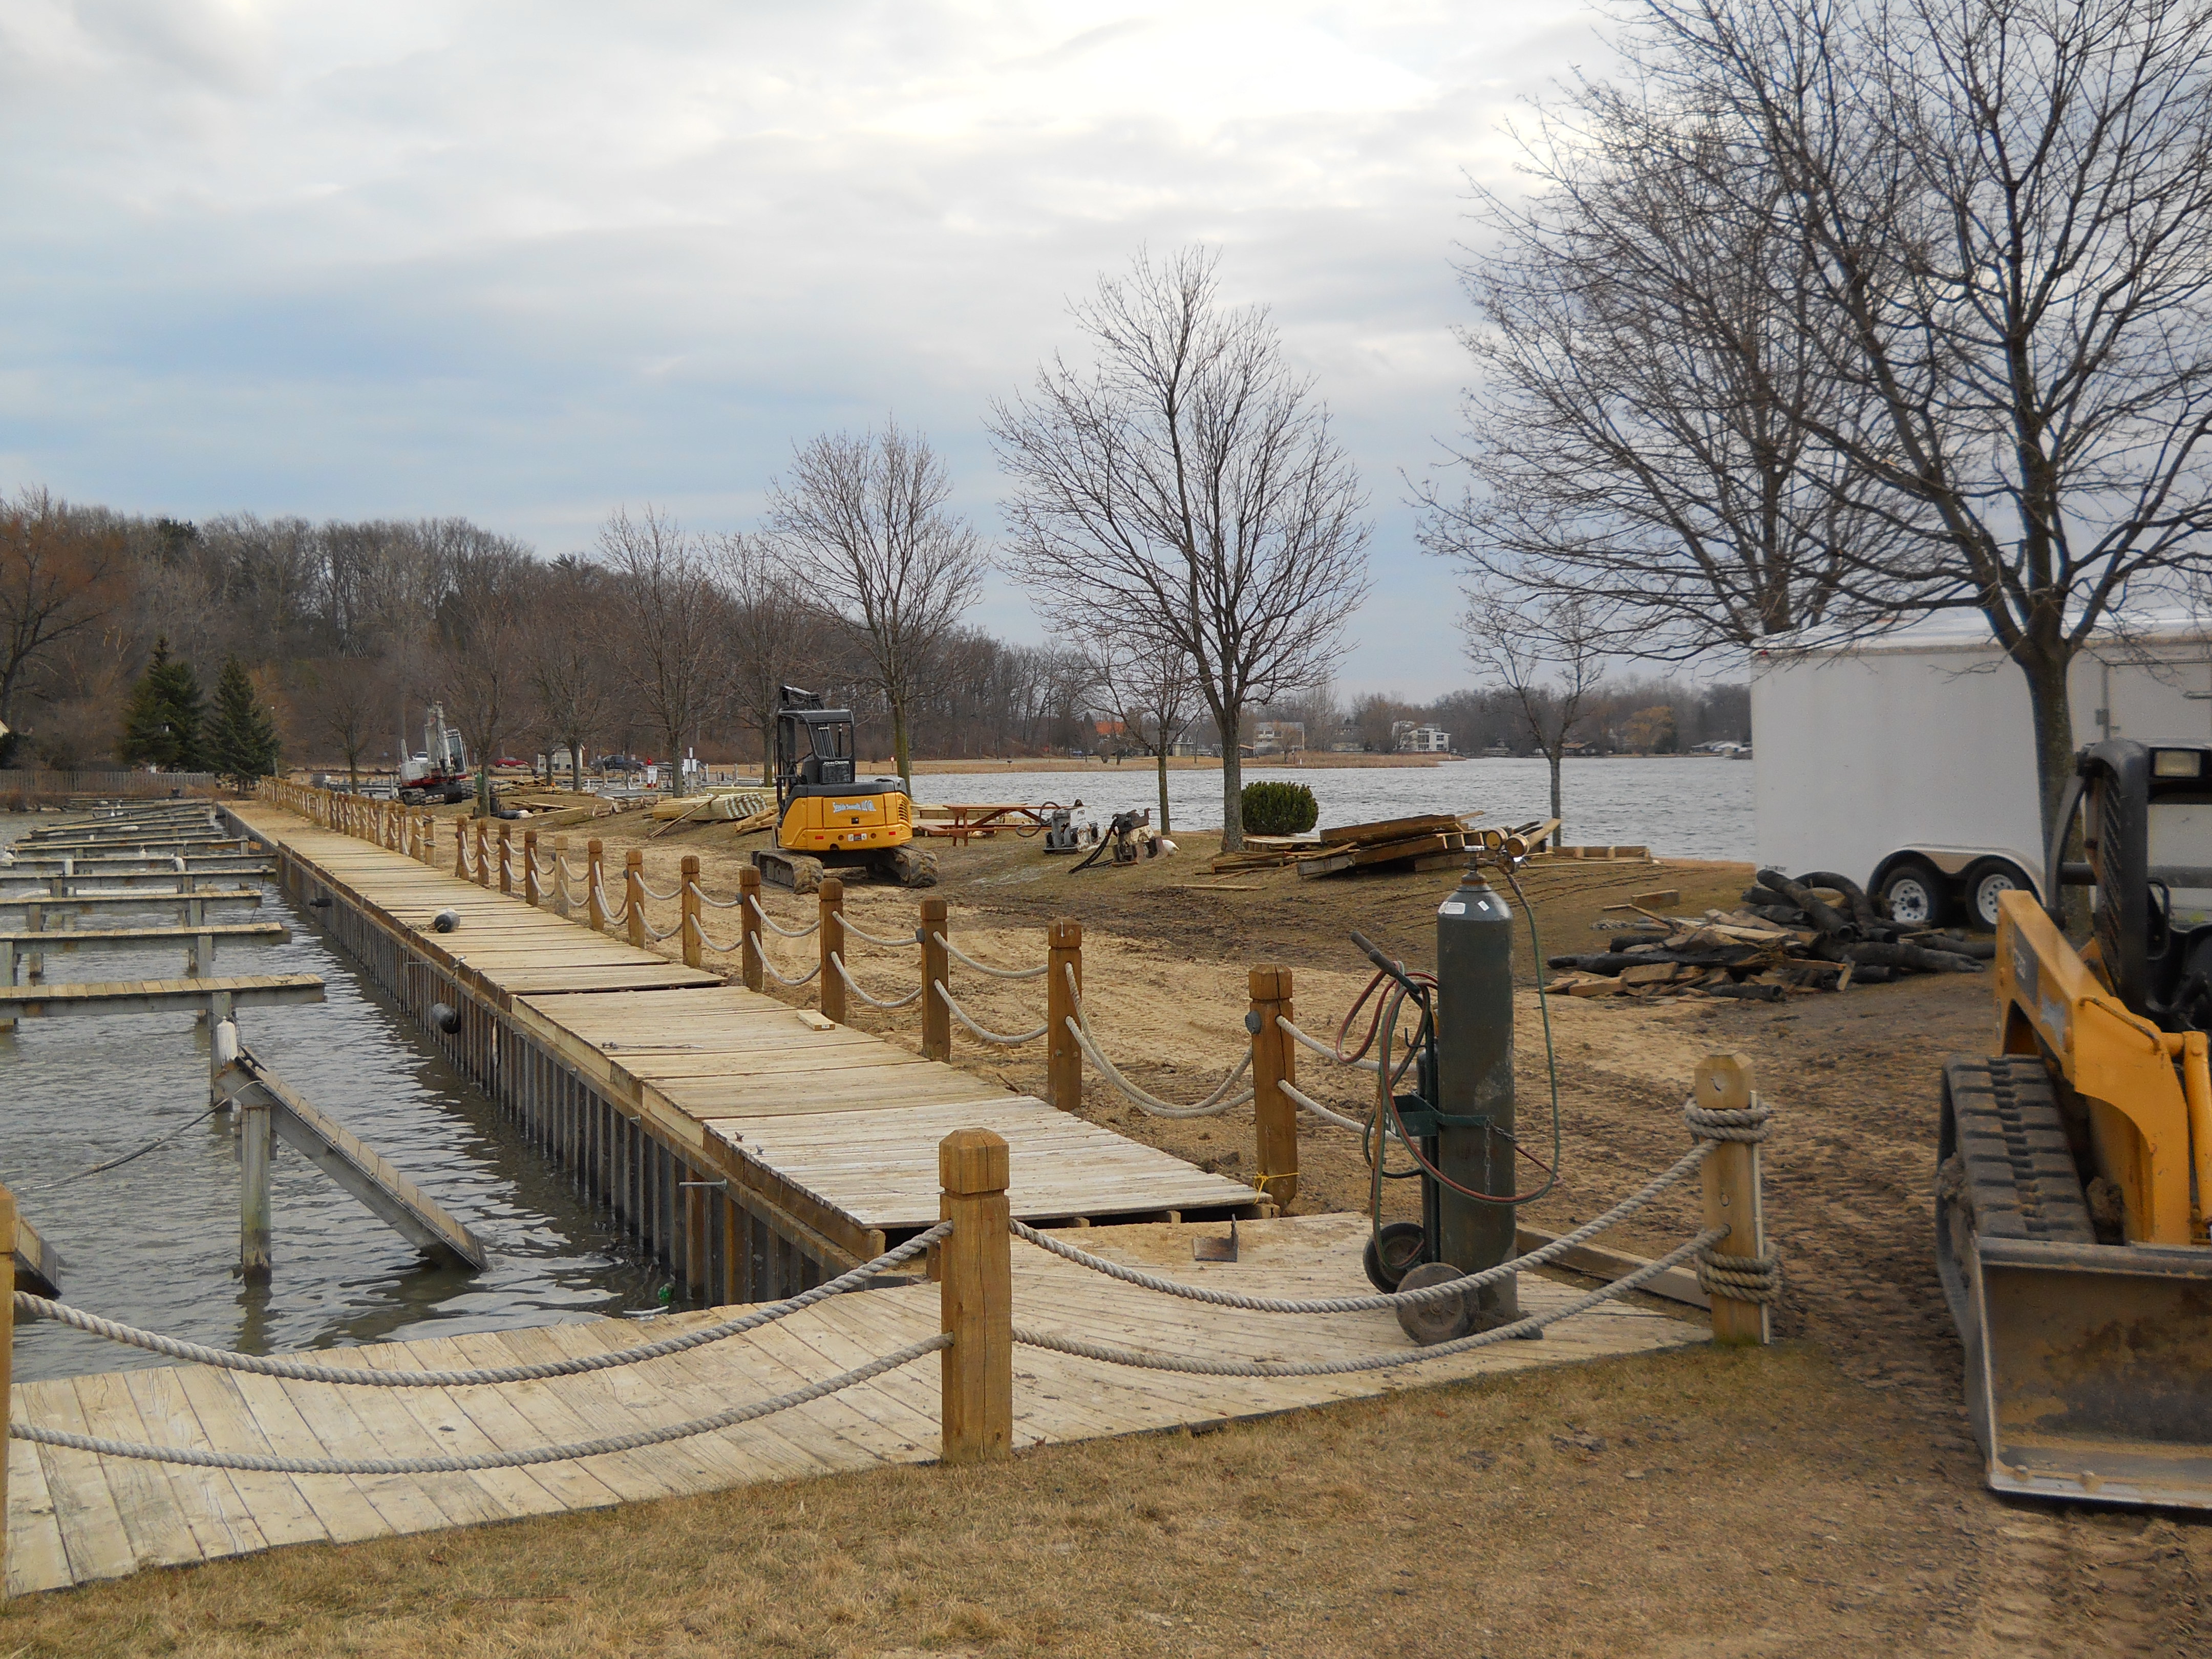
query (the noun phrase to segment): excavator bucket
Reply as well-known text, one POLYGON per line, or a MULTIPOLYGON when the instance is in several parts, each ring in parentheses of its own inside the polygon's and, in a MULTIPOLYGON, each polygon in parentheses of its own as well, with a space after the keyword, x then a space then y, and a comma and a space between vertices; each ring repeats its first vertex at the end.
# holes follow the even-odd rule
POLYGON ((1968 1407, 1992 1490, 2039 1498, 2212 1509, 2212 1251, 2185 1247, 2063 1243, 1982 1234, 1976 1237, 1968 1270, 1970 1310, 1964 1319, 1968 1407))

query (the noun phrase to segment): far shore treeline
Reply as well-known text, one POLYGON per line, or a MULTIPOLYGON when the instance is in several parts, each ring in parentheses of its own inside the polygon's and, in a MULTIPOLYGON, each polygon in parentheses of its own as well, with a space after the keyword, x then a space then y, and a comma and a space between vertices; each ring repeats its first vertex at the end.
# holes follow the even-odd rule
MULTIPOLYGON (((767 543, 750 537, 692 536, 656 513, 613 514, 592 552, 541 560, 526 546, 460 519, 321 522, 240 514, 191 523, 66 502, 33 488, 0 506, 0 604, 14 626, 0 641, 0 764, 74 769, 125 763, 212 768, 208 727, 181 741, 148 699, 234 672, 242 677, 287 763, 377 771, 419 746, 425 704, 439 700, 476 749, 526 756, 569 747, 662 758, 689 747, 713 763, 756 763, 777 684, 787 680, 854 707, 864 753, 891 752, 890 722, 861 631, 795 588, 767 543)), ((955 625, 937 640, 909 714, 913 753, 949 758, 1115 751, 1127 739, 1088 653, 1074 644, 1023 645, 955 625)), ((1252 711, 1245 727, 1294 721, 1304 747, 1391 750, 1409 726, 1442 728, 1457 753, 1531 749, 1528 716, 1507 690, 1472 687, 1423 704, 1377 694, 1343 700, 1327 686, 1252 711)), ((1593 752, 1667 752, 1750 736, 1746 690, 1624 677, 1609 681, 1577 736, 1593 752)), ((1184 740, 1201 750, 1219 744, 1212 722, 1201 715, 1184 740)))

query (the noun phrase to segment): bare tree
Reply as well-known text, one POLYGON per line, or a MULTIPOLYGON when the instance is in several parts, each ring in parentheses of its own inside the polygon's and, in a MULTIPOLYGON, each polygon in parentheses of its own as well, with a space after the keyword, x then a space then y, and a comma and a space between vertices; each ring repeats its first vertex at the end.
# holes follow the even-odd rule
POLYGON ((726 645, 731 672, 731 714, 758 733, 762 747, 762 783, 773 785, 773 725, 784 684, 796 683, 818 686, 829 678, 823 672, 833 653, 828 621, 819 605, 811 601, 783 564, 774 544, 761 538, 733 533, 711 544, 720 586, 726 600, 726 645))
POLYGON ((361 759, 382 736, 389 742, 387 721, 392 711, 395 684, 387 659, 347 657, 301 661, 291 676, 295 700, 304 706, 316 738, 334 746, 346 765, 350 787, 359 788, 361 759))
POLYGON ((480 599, 468 607, 465 616, 465 645, 447 659, 443 677, 446 705, 453 722, 477 763, 477 816, 487 816, 491 811, 490 769, 507 739, 524 728, 529 708, 531 675, 531 641, 513 604, 501 599, 480 599))
POLYGON ((671 773, 678 776, 686 732, 695 734, 715 708, 723 690, 723 662, 717 630, 718 597, 702 548, 670 517, 647 504, 635 520, 618 507, 600 531, 599 550, 614 576, 615 616, 628 679, 643 712, 656 727, 671 773))
POLYGON ((119 598, 122 539, 104 516, 76 512, 43 489, 25 489, 12 503, 0 504, 0 763, 10 757, 21 718, 16 702, 52 653, 71 637, 97 627, 119 598))
POLYGON ((1784 180, 1730 143, 1723 126, 1695 103, 1653 98, 1646 87, 1583 82, 1522 138, 1522 170, 1537 188, 1527 196, 1477 195, 1488 245, 1460 273, 1481 321, 1461 335, 1480 374, 1464 404, 1466 439, 1455 455, 1472 481, 1459 495, 1426 486, 1422 542, 1478 577, 1504 580, 1538 592, 1595 597, 1620 625, 1615 647, 1625 654, 1675 659, 1820 626, 1828 632, 1877 628, 1914 599, 1955 596, 1955 582, 1920 571, 1918 547, 1875 503, 1863 465, 1816 431, 1863 417, 1868 394, 1830 372, 1843 322, 1811 299, 1805 283, 1813 254, 1776 211, 1784 180))
POLYGON ((575 557, 554 560, 538 589, 530 618, 529 677, 537 726, 555 750, 565 750, 570 757, 572 787, 582 790, 582 753, 586 742, 596 739, 611 711, 617 693, 615 669, 608 659, 604 619, 611 606, 612 585, 608 572, 575 557))
POLYGON ((2212 477, 2204 447, 2212 422, 2212 10, 2192 0, 1654 0, 1650 28, 1633 42, 1656 91, 1708 112, 1730 148, 1757 164, 1710 173, 1720 210, 1762 221, 1806 252, 1802 276, 1838 393, 1792 416, 1887 494, 1893 521, 1916 529, 1929 572, 1949 579, 1948 603, 1976 608, 2028 683, 2047 830, 2073 757, 2067 671, 2096 632, 2124 623, 2128 603, 2212 567, 2212 477))
POLYGON ((1012 480, 1011 567, 1041 610, 1079 638, 1129 625, 1177 645, 1189 657, 1200 695, 1223 737, 1224 848, 1241 848, 1241 760, 1237 737, 1244 708, 1325 680, 1344 649, 1343 626, 1366 593, 1364 501, 1353 466, 1334 439, 1310 379, 1293 374, 1265 309, 1224 307, 1211 252, 1191 248, 1157 263, 1141 254, 1127 279, 1101 278, 1096 295, 1073 310, 1094 361, 1082 370, 1055 356, 1027 394, 994 406, 990 424, 1003 468, 1012 480))
POLYGON ((769 520, 781 556, 810 581, 823 602, 845 617, 865 641, 873 681, 889 707, 896 764, 905 787, 911 793, 910 715, 939 649, 980 593, 982 559, 975 532, 948 504, 952 491, 949 471, 925 439, 888 421, 880 433, 823 434, 796 449, 788 477, 770 484, 769 520))
POLYGON ((1126 632, 1096 641, 1086 655, 1089 670, 1097 690, 1128 740, 1156 758, 1159 830, 1163 834, 1171 831, 1167 760, 1202 708, 1201 697, 1188 653, 1172 638, 1126 632))
POLYGON ((1470 661, 1504 684, 1549 766, 1551 816, 1564 821, 1562 766, 1567 747, 1599 710, 1596 706, 1613 621, 1594 600, 1516 591, 1499 583, 1471 589, 1462 625, 1470 661))

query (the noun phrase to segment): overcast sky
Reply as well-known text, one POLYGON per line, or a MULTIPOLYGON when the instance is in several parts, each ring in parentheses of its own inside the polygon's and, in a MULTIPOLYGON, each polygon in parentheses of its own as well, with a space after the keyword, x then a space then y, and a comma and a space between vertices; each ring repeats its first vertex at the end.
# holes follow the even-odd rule
MULTIPOLYGON (((39 483, 72 498, 197 519, 234 509, 323 518, 462 514, 553 554, 585 547, 612 506, 655 501, 699 529, 748 527, 794 438, 897 415, 949 456, 966 510, 994 535, 999 487, 981 416, 1071 336, 1066 303, 1145 246, 1217 245, 1230 297, 1271 306, 1294 361, 1315 374, 1372 494, 1376 584, 1339 684, 1427 697, 1464 683, 1452 572, 1415 550, 1402 473, 1424 474, 1454 428, 1467 361, 1449 332, 1467 314, 1453 271, 1470 176, 1509 185, 1515 103, 1602 58, 1601 16, 1574 0, 1342 5, 807 3, 289 3, 283 0, 0 0, 0 489, 39 483)), ((1015 638, 1041 635, 1020 594, 997 580, 975 620, 1015 638)))

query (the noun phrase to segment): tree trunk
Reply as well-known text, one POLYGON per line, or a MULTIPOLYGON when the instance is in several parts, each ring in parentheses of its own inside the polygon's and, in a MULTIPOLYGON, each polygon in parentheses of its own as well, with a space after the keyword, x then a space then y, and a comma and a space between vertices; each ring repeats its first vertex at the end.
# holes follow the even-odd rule
POLYGON ((2045 857, 2055 830, 2059 799, 2075 768, 2075 743, 2068 687, 2071 653, 2057 642, 2042 643, 2026 641, 2015 658, 2027 679, 2031 702, 2035 758, 2045 857))
POLYGON ((489 761, 480 758, 477 774, 476 794, 476 817, 485 817, 490 815, 491 786, 489 761))
POLYGON ((902 702, 894 701, 891 705, 895 763, 901 780, 902 791, 912 799, 912 765, 906 716, 902 702))
POLYGON ((773 788, 775 784, 774 719, 772 715, 759 729, 763 742, 763 757, 761 763, 761 781, 763 788, 773 788))
POLYGON ((1222 747, 1224 805, 1224 824, 1221 846, 1224 852, 1240 851, 1243 846, 1241 817, 1241 755, 1238 740, 1242 712, 1240 708, 1231 711, 1229 718, 1221 722, 1224 735, 1222 747))
POLYGON ((569 749, 572 763, 571 791, 579 793, 584 793, 581 774, 581 745, 580 740, 570 743, 569 749))
POLYGON ((1553 817, 1560 821, 1560 826, 1553 831, 1552 845, 1558 846, 1563 837, 1564 821, 1562 778, 1564 751, 1563 746, 1559 749, 1549 749, 1546 750, 1550 778, 1550 813, 1553 817))
POLYGON ((1170 830, 1169 799, 1168 757, 1164 740, 1158 748, 1158 782, 1159 812, 1159 830, 1162 834, 1168 834, 1170 830))

